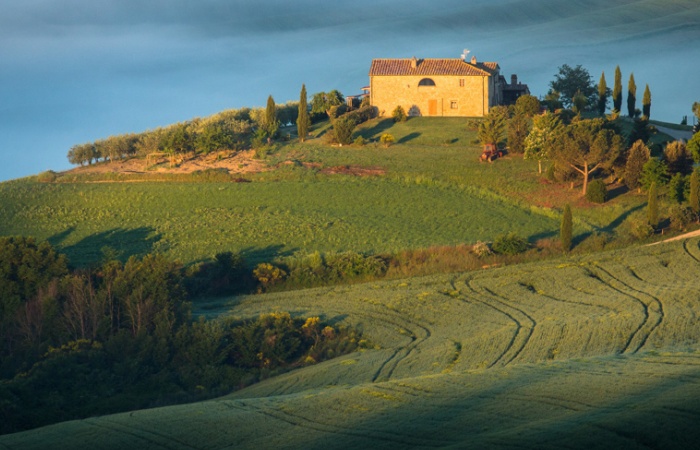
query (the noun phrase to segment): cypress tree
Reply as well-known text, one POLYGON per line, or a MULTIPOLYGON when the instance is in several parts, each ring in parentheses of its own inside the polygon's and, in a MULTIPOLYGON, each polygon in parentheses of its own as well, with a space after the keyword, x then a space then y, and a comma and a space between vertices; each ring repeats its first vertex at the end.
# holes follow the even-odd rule
POLYGON ((572 246, 572 215, 570 205, 566 204, 564 208, 560 229, 560 240, 563 252, 568 252, 572 246))
POLYGON ((604 116, 607 105, 607 86, 604 72, 603 70, 598 86, 598 104, 597 104, 599 115, 604 116))
POLYGON ((697 169, 692 172, 690 179, 690 184, 689 205, 690 207, 696 215, 700 212, 700 176, 697 169))
POLYGON ((650 158, 651 153, 649 148, 644 143, 642 140, 637 140, 632 146, 629 151, 629 155, 626 162, 624 176, 624 181, 629 189, 638 189, 641 185, 640 180, 644 166, 650 158))
POLYGON ((643 117, 647 120, 649 120, 650 116, 651 100, 651 95, 650 90, 648 84, 647 84, 644 91, 642 103, 643 109, 643 117))
POLYGON ((636 101, 636 86, 634 77, 633 73, 631 73, 628 84, 628 92, 627 103, 628 113, 629 117, 635 117, 636 101))
POLYGON ((615 76, 613 94, 613 111, 619 114, 621 110, 622 98, 622 91, 621 72, 619 66, 617 66, 615 72, 615 76))
POLYGON ((307 94, 305 84, 303 84, 301 90, 300 94, 300 98, 298 108, 298 117, 296 122, 297 126, 297 131, 300 142, 304 142, 309 130, 310 122, 307 105, 307 94))
POLYGON ((272 96, 270 95, 267 101, 265 116, 265 122, 264 127, 268 137, 268 141, 276 136, 279 129, 280 124, 277 118, 277 114, 275 102, 272 96))
POLYGON ((656 182, 652 182, 649 189, 648 195, 648 199, 647 216, 649 225, 655 229, 657 228, 659 221, 659 214, 658 201, 657 186, 656 182))

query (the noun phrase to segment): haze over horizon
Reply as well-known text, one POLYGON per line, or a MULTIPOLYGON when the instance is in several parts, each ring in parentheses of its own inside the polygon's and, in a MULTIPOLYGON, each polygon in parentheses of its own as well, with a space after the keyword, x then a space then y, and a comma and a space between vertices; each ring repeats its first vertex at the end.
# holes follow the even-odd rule
POLYGON ((700 6, 696 0, 642 0, 561 2, 554 0, 479 0, 473 1, 443 0, 427 3, 416 0, 358 0, 350 4, 302 0, 292 3, 276 0, 259 2, 212 0, 197 2, 156 0, 145 3, 134 0, 68 0, 60 4, 47 0, 30 0, 4 6, 0 23, 0 181, 52 170, 70 169, 66 154, 72 145, 126 132, 138 132, 231 108, 262 106, 270 93, 278 103, 297 99, 302 82, 310 93, 335 89, 352 96, 368 83, 368 70, 373 57, 458 57, 465 47, 480 60, 498 61, 506 78, 515 72, 536 96, 543 96, 561 64, 583 65, 597 82, 603 70, 611 87, 616 64, 621 67, 625 89, 630 72, 634 72, 639 99, 646 83, 652 91, 652 118, 677 123, 687 114, 692 123, 691 104, 700 100, 700 83, 692 82, 700 68, 700 6))

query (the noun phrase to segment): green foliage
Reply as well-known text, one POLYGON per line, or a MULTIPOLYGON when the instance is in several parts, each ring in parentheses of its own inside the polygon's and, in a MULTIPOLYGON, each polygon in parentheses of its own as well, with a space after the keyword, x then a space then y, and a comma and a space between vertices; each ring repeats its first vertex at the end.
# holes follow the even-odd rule
POLYGON ((492 247, 493 251, 500 254, 509 255, 514 255, 525 252, 529 247, 528 241, 525 239, 519 236, 514 232, 509 232, 509 233, 498 235, 494 240, 492 247))
POLYGON ((644 165, 650 160, 650 150, 641 140, 637 140, 632 146, 629 152, 625 167, 624 179, 626 186, 630 189, 636 189, 642 185, 640 180, 644 169, 644 165))
POLYGON ((361 147, 364 146, 367 142, 363 136, 359 136, 354 139, 353 144, 361 147))
POLYGON ((620 68, 619 66, 616 66, 613 93, 613 111, 617 113, 621 113, 622 97, 622 78, 620 68))
POLYGON ((352 135, 354 130, 356 126, 356 122, 354 118, 346 116, 341 116, 333 121, 333 128, 331 134, 334 141, 342 145, 347 145, 352 143, 352 135))
POLYGON ((668 167, 670 174, 681 173, 679 174, 686 175, 692 173, 693 162, 691 155, 687 148, 686 144, 681 141, 672 141, 667 144, 664 150, 664 157, 668 167))
POLYGON ((692 173, 690 177, 689 186, 689 192, 688 196, 689 202, 689 206, 696 215, 700 214, 700 174, 696 168, 692 173))
POLYGON ((608 97, 609 94, 604 72, 602 72, 601 77, 598 84, 598 99, 597 106, 598 114, 602 116, 604 115, 607 107, 608 97))
POLYGON ((408 117, 405 111, 401 105, 398 105, 392 112, 392 116, 391 116, 395 123, 396 122, 404 122, 406 121, 408 117))
POLYGON ((587 70, 580 65, 573 68, 566 64, 559 67, 559 72, 555 75, 555 79, 549 83, 552 90, 560 93, 562 102, 565 107, 570 107, 574 106, 574 100, 578 92, 586 99, 586 104, 594 104, 596 94, 596 90, 591 76, 587 70))
POLYGON ((600 179, 595 179, 590 182, 586 194, 586 199, 591 202, 601 204, 607 202, 607 188, 605 183, 600 179))
POLYGON ((283 282, 287 274, 284 270, 269 263, 260 263, 253 271, 253 275, 259 284, 262 290, 268 290, 277 285, 283 282))
POLYGON ((657 186, 656 182, 652 182, 649 188, 648 194, 647 215, 647 219, 648 223, 652 228, 657 229, 659 222, 659 212, 658 197, 657 186))
POLYGON ((675 173, 671 178, 669 182, 669 197, 673 200, 678 203, 682 203, 686 197, 686 193, 689 189, 689 177, 685 176, 680 173, 675 173))
POLYGON ((687 143, 686 147, 692 156, 693 160, 697 163, 700 162, 700 132, 696 132, 687 143))
POLYGON ((577 91, 572 100, 572 107, 573 111, 577 114, 581 114, 585 109, 588 104, 588 100, 585 95, 582 94, 581 91, 577 91))
POLYGON ((330 116, 330 107, 342 105, 344 102, 344 97, 338 90, 333 90, 328 92, 319 92, 313 95, 311 103, 311 111, 314 116, 312 119, 318 120, 319 117, 324 116, 330 116))
POLYGON ((272 139, 276 138, 280 127, 280 122, 277 116, 277 109, 272 95, 268 96, 265 113, 265 118, 263 124, 263 128, 265 131, 266 137, 272 139))
POLYGON ((515 105, 515 109, 516 113, 522 114, 529 118, 533 117, 540 114, 541 105, 539 100, 535 96, 531 95, 521 95, 516 101, 515 105))
POLYGON ((388 133, 383 133, 380 138, 380 142, 384 145, 385 148, 387 148, 392 144, 396 141, 395 140, 394 136, 388 133))
POLYGON ((636 86, 633 72, 631 74, 628 82, 627 103, 628 113, 629 117, 635 117, 636 103, 636 86))
POLYGON ((563 251, 566 252, 570 251, 572 246, 573 231, 572 214, 571 209, 569 204, 566 204, 563 211, 560 228, 560 241, 563 251))
POLYGON ((554 113, 562 108, 563 104, 561 100, 561 95, 558 91, 550 89, 546 95, 545 95, 543 103, 545 104, 549 112, 554 113))
POLYGON ((650 116, 651 102, 651 95, 648 83, 643 94, 642 107, 642 116, 645 120, 649 120, 650 116))
POLYGON ((651 185, 655 184, 658 186, 662 186, 667 184, 669 179, 667 165, 662 161, 657 158, 652 157, 644 164, 640 178, 640 185, 646 190, 650 189, 651 185))
POLYGON ((525 142, 530 131, 531 124, 526 114, 518 112, 515 113, 508 122, 508 133, 507 131, 508 147, 509 151, 517 154, 521 154, 525 152, 525 142))
POLYGON ((549 160, 553 152, 556 139, 563 127, 556 115, 547 113, 534 118, 532 129, 525 140, 524 145, 524 159, 534 159, 538 161, 539 173, 541 173, 541 161, 549 160))
POLYGON ((478 138, 483 145, 491 145, 498 146, 504 139, 506 132, 508 113, 507 107, 497 106, 492 108, 479 125, 478 132, 478 138))
POLYGON ((680 231, 686 231, 691 223, 696 220, 696 215, 690 207, 679 205, 674 205, 670 210, 670 225, 673 230, 680 231))

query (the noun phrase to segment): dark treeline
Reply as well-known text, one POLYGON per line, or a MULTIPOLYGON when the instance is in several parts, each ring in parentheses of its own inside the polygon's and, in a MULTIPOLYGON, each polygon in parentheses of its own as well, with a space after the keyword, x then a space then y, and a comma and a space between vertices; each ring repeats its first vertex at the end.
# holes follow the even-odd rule
POLYGON ((244 323, 228 320, 192 321, 189 299, 194 292, 213 294, 227 292, 237 282, 239 260, 231 254, 222 254, 209 264, 188 269, 157 254, 130 258, 126 262, 108 261, 93 269, 71 270, 66 259, 48 244, 22 237, 0 238, 0 395, 0 433, 9 433, 70 419, 201 399, 223 394, 284 370, 317 362, 355 350, 362 342, 354 330, 325 325, 316 317, 297 319, 284 312, 268 314, 244 323))

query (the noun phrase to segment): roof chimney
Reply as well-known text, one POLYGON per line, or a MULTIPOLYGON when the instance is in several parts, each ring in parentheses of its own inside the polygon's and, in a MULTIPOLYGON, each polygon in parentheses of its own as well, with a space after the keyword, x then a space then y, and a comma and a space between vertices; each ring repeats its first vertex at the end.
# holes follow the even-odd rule
POLYGON ((513 85, 517 85, 517 74, 512 74, 511 77, 511 84, 513 85))
POLYGON ((477 60, 475 56, 472 56, 471 60, 471 64, 475 65, 477 64, 477 60))
POLYGON ((414 70, 415 69, 417 68, 417 64, 418 62, 416 57, 414 55, 411 61, 411 66, 414 70))

